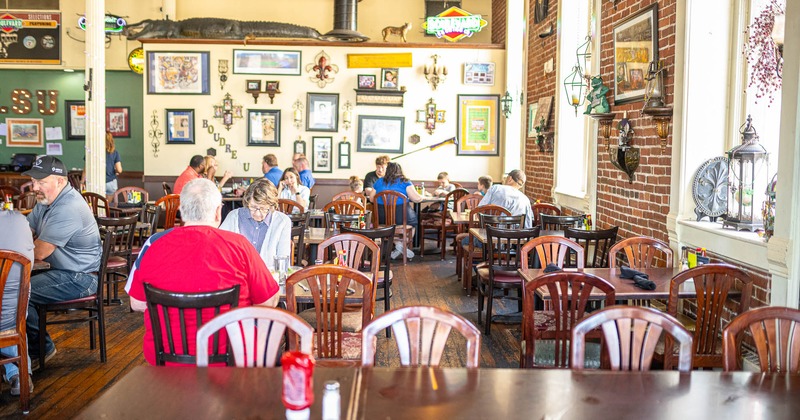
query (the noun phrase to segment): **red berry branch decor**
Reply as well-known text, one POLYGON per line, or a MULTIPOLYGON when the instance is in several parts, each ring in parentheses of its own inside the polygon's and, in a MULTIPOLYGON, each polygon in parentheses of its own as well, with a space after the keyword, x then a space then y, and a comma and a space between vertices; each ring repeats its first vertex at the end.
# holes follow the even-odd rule
POLYGON ((782 75, 783 59, 782 55, 783 43, 783 31, 782 24, 779 30, 780 34, 775 34, 776 18, 785 16, 785 0, 769 0, 761 12, 753 18, 752 23, 746 28, 745 33, 747 39, 743 53, 745 54, 750 70, 750 79, 747 88, 754 87, 756 98, 768 97, 771 104, 774 100, 774 94, 780 90, 782 85, 782 75), (779 40, 776 40, 775 35, 779 35, 779 40))

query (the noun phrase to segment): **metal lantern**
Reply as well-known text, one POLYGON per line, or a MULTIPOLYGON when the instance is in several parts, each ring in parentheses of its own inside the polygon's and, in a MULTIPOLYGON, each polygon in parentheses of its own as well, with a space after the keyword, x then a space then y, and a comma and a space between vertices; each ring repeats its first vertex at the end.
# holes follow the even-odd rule
POLYGON ((590 67, 592 54, 592 39, 591 35, 587 35, 584 43, 579 46, 576 52, 578 65, 581 66, 584 72, 588 73, 590 67))
POLYGON ((500 103, 501 101, 503 115, 508 119, 512 112, 512 107, 513 99, 509 91, 507 90, 504 95, 500 99, 500 103))
POLYGON ((664 74, 665 76, 664 59, 656 61, 652 61, 649 63, 648 72, 646 77, 645 96, 645 108, 655 108, 664 107, 664 74))
POLYGON ((585 98, 584 92, 585 84, 581 67, 577 64, 573 69, 572 73, 564 80, 564 84, 568 102, 568 104, 574 107, 576 116, 578 107, 583 105, 585 98))
POLYGON ((764 147, 759 144, 757 132, 752 125, 752 119, 749 114, 746 121, 739 131, 742 136, 742 143, 727 152, 728 162, 728 192, 727 215, 722 227, 729 227, 739 230, 745 230, 754 231, 763 227, 763 217, 761 213, 761 203, 756 203, 756 196, 761 197, 761 192, 766 190, 768 182, 768 153, 764 147))

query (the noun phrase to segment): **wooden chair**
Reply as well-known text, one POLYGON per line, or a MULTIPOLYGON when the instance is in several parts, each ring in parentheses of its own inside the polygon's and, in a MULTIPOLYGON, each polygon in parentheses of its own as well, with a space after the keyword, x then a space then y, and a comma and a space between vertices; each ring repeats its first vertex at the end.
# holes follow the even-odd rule
POLYGON ((346 191, 335 194, 332 198, 332 201, 346 200, 351 201, 355 201, 359 202, 362 206, 366 206, 367 200, 366 196, 362 193, 358 193, 351 191, 346 191))
POLYGON ((29 191, 33 191, 33 183, 32 181, 28 181, 20 185, 19 189, 21 194, 29 191))
POLYGON ((132 252, 135 260, 145 243, 157 230, 162 211, 161 207, 154 204, 145 204, 140 217, 141 224, 137 231, 132 252))
MULTIPOLYGON (((471 285, 472 267, 483 259, 483 253, 480 249, 476 251, 472 243, 472 239, 468 232, 462 234, 456 235, 456 272, 458 279, 462 281, 462 286, 466 289, 467 295, 471 295, 471 285), (468 238, 468 242, 466 245, 461 242, 468 238)), ((480 228, 480 214, 499 215, 503 215, 510 216, 510 212, 504 208, 496 205, 485 205, 476 207, 470 210, 468 228, 480 228)))
MULTIPOLYGON (((409 200, 404 194, 389 190, 385 190, 375 195, 374 200, 376 211, 373 212, 373 226, 378 227, 397 226, 395 233, 396 237, 402 238, 402 244, 407 249, 411 249, 413 236, 412 234, 413 226, 409 225, 407 219, 409 200), (398 200, 402 200, 402 204, 401 208, 402 214, 398 216, 396 213, 398 200), (384 223, 380 224, 380 210, 382 207, 384 214, 384 223)), ((402 252, 403 264, 406 265, 408 260, 406 252, 402 252)))
POLYGON ((297 209, 296 213, 305 213, 305 208, 297 202, 293 200, 285 199, 278 199, 278 210, 283 213, 290 214, 296 211, 297 209))
POLYGON ((36 196, 36 192, 30 190, 20 194, 17 198, 15 202, 15 209, 19 211, 26 210, 30 210, 34 208, 37 203, 36 196))
POLYGON ((472 193, 462 197, 456 200, 455 205, 455 209, 459 212, 470 210, 478 206, 483 197, 481 194, 476 193, 472 193))
MULTIPOLYGON (((372 283, 373 299, 377 290, 378 274, 381 254, 378 245, 371 239, 358 233, 341 233, 324 240, 318 246, 318 250, 317 257, 331 263, 335 257, 341 256, 344 252, 346 264, 339 264, 363 272, 369 272, 372 283)), ((360 330, 361 326, 357 329, 360 330)))
POLYGON ((310 194, 309 198, 308 209, 316 209, 316 203, 318 199, 319 195, 317 194, 310 194))
POLYGON ((9 185, 0 185, 0 197, 4 202, 6 196, 11 196, 12 198, 17 196, 21 194, 21 191, 17 187, 9 185))
POLYGON ((300 224, 291 228, 291 237, 294 244, 292 251, 292 259, 293 265, 302 267, 306 265, 304 260, 305 254, 305 225, 300 224))
POLYGON ((656 239, 649 237, 631 237, 623 240, 615 244, 610 248, 608 256, 609 268, 615 268, 619 266, 618 259, 618 255, 622 250, 625 254, 625 263, 630 267, 636 269, 662 267, 673 268, 673 253, 668 244, 656 239))
POLYGON ((723 370, 728 371, 741 370, 741 355, 739 351, 743 333, 749 331, 755 344, 759 361, 760 370, 764 373, 781 373, 796 374, 800 373, 800 310, 784 307, 759 307, 740 314, 729 323, 723 331, 723 370))
POLYGON ((310 212, 303 212, 299 213, 290 213, 286 215, 291 219, 292 226, 296 226, 301 225, 304 227, 309 227, 310 212))
POLYGON ((532 208, 534 216, 534 225, 541 225, 541 220, 540 215, 543 214, 550 215, 561 216, 561 209, 554 204, 548 203, 543 203, 537 202, 532 205, 532 208))
MULTIPOLYGON (((522 331, 523 337, 520 360, 521 367, 530 368, 535 367, 570 368, 570 341, 572 337, 572 328, 586 316, 590 296, 595 289, 605 295, 605 306, 614 305, 615 297, 614 287, 604 279, 587 273, 562 271, 541 275, 534 280, 523 285, 524 290, 522 331), (540 288, 546 289, 552 303, 549 310, 535 310, 534 303, 536 292, 540 288), (547 346, 541 348, 537 356, 536 341, 547 340, 547 346), (547 353, 552 349, 552 354, 547 353)), ((599 348, 596 355, 599 362, 599 348)))
MULTIPOLYGON (((538 226, 531 229, 506 229, 495 227, 491 225, 486 225, 488 244, 487 252, 488 262, 485 266, 479 265, 477 271, 480 281, 478 285, 478 321, 480 325, 484 302, 486 298, 486 314, 484 334, 490 335, 492 308, 494 299, 505 298, 518 300, 519 311, 522 311, 522 281, 517 270, 521 267, 520 251, 527 242, 539 235, 539 230, 538 226), (508 296, 508 290, 518 289, 518 298, 508 296), (501 290, 503 294, 498 296, 494 294, 497 289, 501 290)), ((481 215, 482 219, 486 217, 497 217, 516 218, 518 223, 524 224, 525 215, 518 216, 491 216, 481 215)))
POLYGON ((68 171, 67 177, 70 184, 73 188, 80 192, 84 191, 84 187, 83 172, 76 170, 74 171, 68 171))
MULTIPOLYGON (((741 290, 737 307, 733 312, 740 315, 749 309, 752 287, 752 278, 741 269, 725 264, 706 264, 679 273, 673 277, 670 283, 670 293, 667 305, 667 313, 675 318, 678 311, 679 290, 686 281, 692 279, 697 296, 695 301, 697 318, 693 340, 693 368, 723 368, 722 346, 720 338, 722 328, 721 323, 724 313, 733 309, 726 306, 729 293, 733 290, 741 290)), ((676 365, 677 357, 674 353, 673 340, 668 336, 664 341, 664 346, 656 357, 662 359, 665 370, 670 370, 676 365)))
POLYGON ((584 259, 583 255, 584 251, 580 244, 566 238, 555 236, 541 236, 531 240, 523 246, 521 253, 521 266, 531 268, 535 266, 534 262, 530 256, 534 251, 541 268, 545 268, 547 264, 554 264, 561 268, 567 267, 584 268, 584 259), (569 257, 570 254, 574 255, 574 259, 569 257))
POLYGON ((448 211, 455 208, 455 201, 470 194, 466 189, 456 189, 446 195, 440 212, 432 214, 428 219, 422 221, 421 228, 422 232, 419 232, 420 238, 420 254, 424 255, 425 232, 429 230, 436 231, 436 242, 441 254, 441 260, 445 260, 446 248, 446 241, 448 237, 454 238, 457 233, 456 227, 452 222, 448 211))
POLYGON ((163 215, 164 215, 163 226, 165 230, 172 228, 177 225, 180 225, 180 222, 177 218, 177 214, 180 206, 180 195, 176 194, 170 194, 158 199, 155 203, 156 206, 163 206, 164 210, 163 215))
POLYGON ((343 332, 342 319, 345 307, 345 299, 348 295, 348 288, 361 293, 361 326, 367 325, 372 319, 374 297, 372 280, 365 274, 351 268, 332 265, 314 265, 295 272, 286 280, 286 296, 287 310, 292 313, 296 313, 298 308, 297 295, 298 291, 313 302, 316 325, 313 356, 319 359, 360 360, 361 342, 361 332, 343 332), (298 285, 304 281, 310 291, 300 290, 298 285))
POLYGON ((332 208, 334 213, 344 215, 358 215, 365 214, 366 210, 364 206, 355 201, 349 200, 334 200, 324 206, 322 211, 328 214, 332 208))
POLYGON ((126 282, 132 267, 132 251, 134 238, 139 215, 133 215, 128 217, 114 218, 98 218, 97 223, 101 231, 112 230, 112 234, 103 236, 104 241, 111 241, 110 244, 103 244, 107 254, 103 256, 105 266, 104 277, 97 279, 106 285, 105 302, 106 306, 112 303, 120 304, 116 285, 121 282, 126 282))
POLYGON ((130 186, 117 189, 113 196, 111 204, 115 207, 119 207, 120 204, 125 203, 134 203, 131 193, 141 193, 141 199, 138 203, 145 204, 149 201, 149 193, 145 189, 133 186, 130 186))
POLYGON ((607 268, 609 264, 608 260, 609 250, 616 241, 618 230, 616 226, 612 228, 603 230, 588 230, 569 228, 564 229, 566 239, 570 239, 579 244, 583 247, 585 259, 584 264, 585 267, 599 268, 607 268))
POLYGON ((480 224, 484 229, 489 227, 513 230, 522 229, 524 228, 526 215, 512 215, 514 216, 501 215, 479 214, 480 224))
POLYGON ((459 331, 466 340, 467 357, 467 368, 478 368, 481 338, 479 330, 470 322, 462 316, 439 308, 428 306, 407 306, 385 313, 371 322, 363 331, 362 350, 362 366, 367 367, 373 366, 375 361, 376 349, 374 338, 381 330, 391 328, 395 333, 395 340, 398 346, 401 366, 410 366, 414 367, 427 366, 438 367, 451 329, 459 331))
POLYGON ((458 189, 459 189, 463 188, 462 184, 457 182, 449 182, 453 185, 458 189))
POLYGON ((117 217, 121 215, 121 212, 117 209, 109 206, 107 198, 103 195, 91 192, 83 192, 82 195, 87 203, 90 207, 95 217, 117 217))
POLYGON ((551 230, 563 230, 567 228, 575 227, 583 221, 584 215, 568 216, 557 216, 544 214, 540 214, 540 223, 542 231, 551 230))
MULTIPOLYGON (((159 289, 148 283, 144 283, 144 289, 155 349, 156 365, 164 367, 167 362, 191 365, 196 365, 196 331, 189 331, 186 324, 194 325, 197 330, 206 322, 223 312, 237 307, 239 300, 239 284, 224 290, 195 293, 180 293, 159 289), (162 336, 162 330, 167 332, 166 337, 162 336)), ((225 342, 220 342, 220 335, 216 332, 213 339, 211 354, 207 359, 207 363, 223 363, 230 364, 230 358, 226 350, 225 342)))
POLYGON ((166 182, 162 182, 162 190, 164 194, 164 196, 167 196, 172 194, 172 190, 168 183, 166 182))
POLYGON ((209 361, 208 340, 221 329, 225 329, 231 354, 236 367, 274 367, 282 353, 284 332, 291 331, 288 350, 298 350, 297 339, 299 335, 299 351, 310 355, 312 351, 313 328, 296 315, 281 309, 259 306, 252 306, 230 310, 211 319, 197 331, 197 367, 207 367, 209 361))
POLYGON ((344 227, 358 227, 361 219, 361 214, 348 214, 328 213, 324 213, 325 221, 325 228, 335 233, 339 232, 344 227))
POLYGON ((0 302, 10 297, 4 295, 5 288, 10 272, 15 265, 20 271, 20 281, 17 289, 15 327, 0 334, 0 348, 16 346, 18 356, 14 357, 3 356, 0 360, 0 364, 15 363, 19 364, 20 396, 20 405, 24 414, 29 413, 30 392, 30 378, 28 374, 28 352, 26 330, 26 319, 30 289, 31 261, 23 255, 9 250, 0 250, 0 302))
POLYGON ((600 327, 603 333, 603 342, 610 360, 611 370, 620 371, 649 371, 656 346, 665 330, 679 345, 679 355, 678 370, 687 373, 691 371, 692 355, 692 336, 675 318, 655 309, 631 306, 614 306, 596 312, 573 327, 572 334, 572 368, 576 370, 584 370, 585 337, 588 333, 600 327))

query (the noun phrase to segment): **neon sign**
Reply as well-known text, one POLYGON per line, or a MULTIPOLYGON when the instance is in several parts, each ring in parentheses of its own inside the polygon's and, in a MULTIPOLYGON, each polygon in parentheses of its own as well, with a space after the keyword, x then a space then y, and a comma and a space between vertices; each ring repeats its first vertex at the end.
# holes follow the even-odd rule
MULTIPOLYGON (((127 24, 124 18, 118 16, 112 15, 105 15, 105 33, 121 33, 124 28, 127 24)), ((81 16, 78 21, 78 24, 81 29, 85 31, 86 29, 86 16, 81 16)))
POLYGON ((436 16, 427 17, 422 26, 428 34, 434 35, 439 38, 443 38, 451 42, 455 42, 463 38, 472 36, 474 33, 479 32, 487 25, 487 21, 477 14, 472 14, 460 8, 453 6, 436 16))

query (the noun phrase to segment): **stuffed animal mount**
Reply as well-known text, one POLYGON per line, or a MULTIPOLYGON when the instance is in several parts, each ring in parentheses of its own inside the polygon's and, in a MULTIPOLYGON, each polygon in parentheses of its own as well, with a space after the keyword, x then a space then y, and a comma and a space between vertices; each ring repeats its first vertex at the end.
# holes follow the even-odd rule
POLYGON ((122 33, 130 40, 156 38, 223 39, 241 39, 245 40, 260 38, 299 38, 322 39, 321 34, 315 29, 309 27, 280 22, 258 21, 241 21, 218 18, 192 18, 178 21, 147 19, 137 23, 128 25, 122 33))
POLYGON ((387 37, 390 35, 400 36, 403 42, 408 42, 406 37, 408 32, 412 27, 411 23, 406 23, 403 25, 398 27, 392 26, 388 26, 383 28, 382 32, 383 42, 388 42, 387 37))

